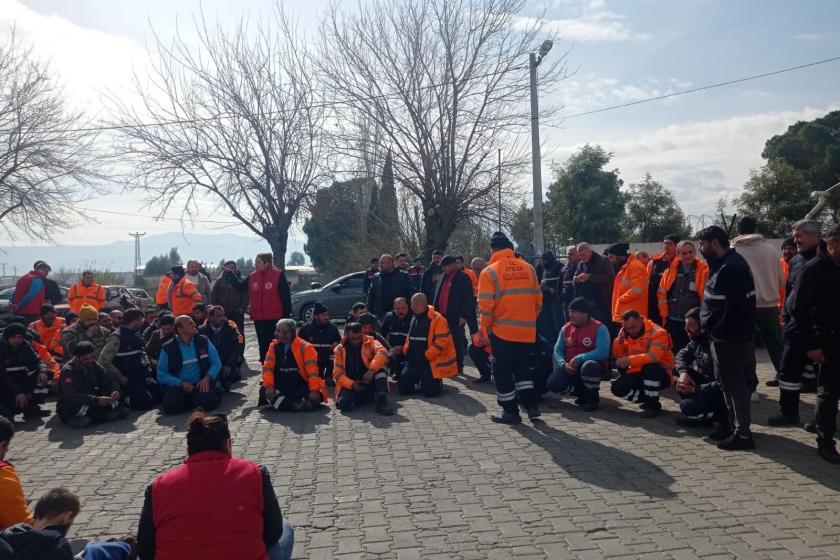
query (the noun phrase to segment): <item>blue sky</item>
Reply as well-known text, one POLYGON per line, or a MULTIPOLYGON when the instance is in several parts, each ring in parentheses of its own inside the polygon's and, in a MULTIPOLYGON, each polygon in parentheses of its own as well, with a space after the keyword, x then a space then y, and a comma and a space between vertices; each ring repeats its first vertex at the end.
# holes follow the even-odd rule
MULTIPOLYGON (((536 16, 544 9, 549 28, 562 36, 548 56, 558 56, 568 49, 569 68, 575 72, 551 94, 542 94, 541 105, 563 106, 561 113, 571 114, 836 56, 840 56, 840 2, 835 1, 612 0, 551 0, 527 3, 522 16, 536 16)), ((614 161, 626 182, 638 181, 647 170, 673 190, 689 214, 709 213, 720 196, 737 194, 752 168, 761 165, 760 152, 765 140, 798 120, 814 118, 840 106, 840 61, 817 67, 727 87, 565 121, 558 126, 543 126, 544 184, 549 185, 551 162, 559 164, 584 143, 600 143, 615 153, 614 161)), ((69 93, 91 110, 101 107, 98 92, 106 88, 118 92, 126 87, 132 70, 145 64, 144 43, 151 23, 162 37, 172 34, 177 20, 185 30, 200 4, 208 17, 229 22, 270 9, 270 0, 198 0, 123 2, 108 0, 0 0, 0 33, 7 33, 9 24, 15 22, 20 37, 32 43, 36 53, 53 59, 53 68, 62 75, 69 93)), ((61 239, 92 244, 125 236, 126 228, 141 228, 154 232, 179 229, 177 221, 150 223, 135 197, 116 194, 89 203, 89 207, 136 213, 131 217, 98 214, 99 226, 67 232, 61 239)), ((330 5, 324 0, 293 0, 285 3, 307 32, 316 32, 319 14, 330 5)), ((196 224, 195 230, 205 232, 218 225, 196 224)))

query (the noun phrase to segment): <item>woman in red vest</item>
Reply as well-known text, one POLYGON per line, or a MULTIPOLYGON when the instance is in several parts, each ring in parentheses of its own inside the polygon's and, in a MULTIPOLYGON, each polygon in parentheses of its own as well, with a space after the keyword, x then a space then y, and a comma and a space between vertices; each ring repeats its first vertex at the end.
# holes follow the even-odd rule
POLYGON ((256 255, 254 262, 256 270, 249 275, 248 282, 249 314, 254 324, 259 348, 259 362, 263 363, 270 344, 273 338, 276 324, 279 319, 291 317, 292 311, 290 289, 283 272, 277 268, 273 266, 273 258, 271 253, 261 253, 256 255))
POLYGON ((138 557, 160 560, 182 560, 188 558, 200 558, 204 560, 287 560, 291 558, 294 541, 293 527, 283 519, 267 469, 248 460, 231 457, 231 438, 226 418, 221 415, 206 415, 198 410, 189 417, 187 434, 188 456, 184 464, 163 474, 147 487, 138 530, 138 557))

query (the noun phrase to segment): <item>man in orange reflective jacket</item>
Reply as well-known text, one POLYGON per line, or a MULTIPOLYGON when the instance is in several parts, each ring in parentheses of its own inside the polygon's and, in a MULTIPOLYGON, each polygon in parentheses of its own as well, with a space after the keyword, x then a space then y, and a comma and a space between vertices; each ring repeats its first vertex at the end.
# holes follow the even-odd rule
POLYGON ((375 402, 375 411, 386 416, 393 415, 393 410, 388 403, 387 398, 388 384, 387 375, 388 354, 384 347, 373 337, 363 334, 361 323, 351 322, 345 326, 345 339, 334 349, 334 364, 333 373, 336 389, 335 406, 342 411, 347 411, 373 398, 375 402))
POLYGON ((643 418, 653 418, 659 415, 662 407, 659 401, 659 392, 671 385, 674 357, 672 352, 670 337, 665 329, 646 319, 634 310, 627 310, 622 317, 622 328, 613 343, 612 350, 620 375, 612 384, 612 393, 616 396, 641 405, 643 418))
POLYGON ((409 333, 404 345, 403 354, 406 359, 406 364, 398 382, 398 387, 401 394, 412 394, 419 388, 425 397, 433 397, 442 393, 443 379, 455 376, 458 372, 457 358, 454 343, 447 320, 431 306, 427 304, 426 296, 420 292, 411 297, 411 307, 413 314, 409 329, 409 333))
POLYGON ((40 339, 40 343, 47 348, 50 354, 60 359, 63 357, 63 348, 61 344, 61 335, 64 329, 66 322, 64 318, 57 316, 57 312, 52 304, 42 304, 40 310, 40 319, 29 324, 29 328, 36 332, 40 339))
POLYGON ((531 419, 538 417, 540 413, 533 377, 535 364, 536 321, 542 305, 542 295, 534 268, 528 263, 515 255, 511 241, 500 231, 491 236, 490 244, 493 254, 489 264, 481 273, 479 280, 480 343, 492 345, 495 364, 494 374, 498 401, 503 410, 503 414, 490 416, 495 423, 521 424, 518 401, 525 407, 531 419))
POLYGON ((177 317, 183 315, 191 315, 194 304, 202 302, 202 297, 195 284, 186 279, 186 272, 183 266, 172 266, 168 275, 171 280, 167 295, 168 304, 173 313, 177 317))
MULTIPOLYGON (((628 243, 621 242, 610 245, 607 249, 608 257, 613 265, 618 271, 614 279, 612 297, 612 321, 617 324, 622 322, 622 317, 626 311, 633 310, 644 316, 648 308, 648 295, 649 273, 645 267, 634 254, 630 253, 628 243)), ((616 332, 621 325, 617 325, 616 332)))
POLYGON ((317 353, 314 346, 297 336, 296 323, 291 319, 281 319, 277 324, 274 340, 270 344, 262 369, 262 385, 260 389, 259 404, 271 404, 273 408, 279 411, 314 411, 318 405, 327 401, 328 395, 325 382, 319 375, 317 353))
POLYGON ((68 304, 71 311, 78 313, 82 306, 86 304, 93 306, 99 312, 104 305, 106 300, 106 292, 105 288, 96 283, 92 271, 84 271, 79 282, 73 285, 70 289, 67 296, 68 304))

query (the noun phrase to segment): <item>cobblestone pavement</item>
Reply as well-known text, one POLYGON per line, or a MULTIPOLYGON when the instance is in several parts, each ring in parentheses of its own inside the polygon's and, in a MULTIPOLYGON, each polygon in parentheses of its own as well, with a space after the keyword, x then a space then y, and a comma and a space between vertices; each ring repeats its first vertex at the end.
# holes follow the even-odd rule
MULTIPOLYGON (((776 411, 777 390, 761 386, 762 401, 754 407, 756 452, 724 453, 702 439, 706 431, 678 429, 673 422, 676 394, 668 390, 663 400, 668 413, 654 420, 642 420, 635 406, 618 402, 602 384, 602 409, 586 414, 567 400, 551 397, 543 404, 543 421, 513 428, 492 424, 486 415, 496 409, 493 391, 460 378, 446 381, 444 395, 436 399, 398 398, 396 416, 383 419, 367 408, 344 415, 331 408, 309 414, 279 414, 256 409, 258 378, 256 372, 224 399, 222 409, 231 421, 235 453, 268 466, 285 514, 296 527, 295 558, 493 559, 522 558, 840 558, 840 469, 818 459, 813 436, 800 428, 768 429, 765 419, 776 411)), ((54 417, 21 425, 8 459, 15 463, 28 497, 35 498, 52 486, 66 486, 81 494, 83 509, 71 534, 78 539, 135 532, 145 486, 158 474, 182 461, 186 447, 183 429, 185 415, 167 418, 151 412, 81 432, 67 429, 54 417)), ((803 396, 802 420, 813 417, 814 395, 803 396)), ((762 353, 760 375, 765 380, 771 371, 762 353)), ((256 364, 254 347, 249 347, 249 363, 256 364)))

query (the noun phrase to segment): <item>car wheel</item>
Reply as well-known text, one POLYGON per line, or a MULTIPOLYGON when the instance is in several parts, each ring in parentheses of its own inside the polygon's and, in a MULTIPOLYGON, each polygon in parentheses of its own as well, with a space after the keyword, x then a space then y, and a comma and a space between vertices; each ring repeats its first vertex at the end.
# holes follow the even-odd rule
POLYGON ((302 309, 300 315, 301 321, 305 323, 311 323, 314 317, 314 304, 309 304, 302 309))

